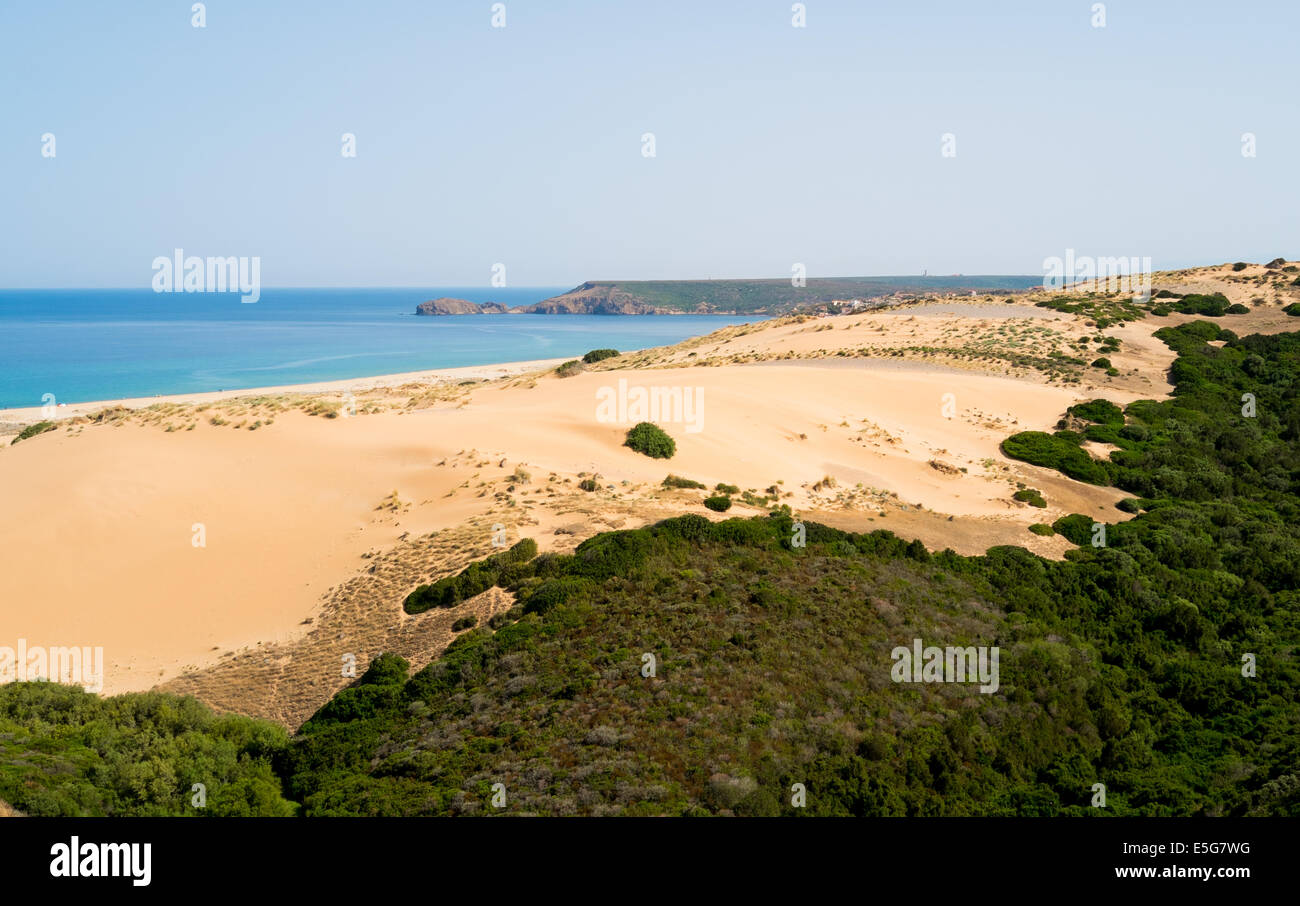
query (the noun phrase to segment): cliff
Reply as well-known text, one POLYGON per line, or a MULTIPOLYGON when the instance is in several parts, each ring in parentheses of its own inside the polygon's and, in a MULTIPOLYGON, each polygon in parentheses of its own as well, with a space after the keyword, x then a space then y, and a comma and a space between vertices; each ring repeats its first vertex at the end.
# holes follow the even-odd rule
POLYGON ((438 316, 447 315, 490 314, 507 313, 507 306, 497 302, 477 303, 466 300, 447 297, 440 298, 419 303, 416 308, 416 315, 431 315, 438 316))
POLYGON ((672 310, 654 306, 616 284, 604 284, 587 282, 564 294, 547 299, 533 305, 517 307, 516 312, 543 314, 649 314, 668 313, 672 310))

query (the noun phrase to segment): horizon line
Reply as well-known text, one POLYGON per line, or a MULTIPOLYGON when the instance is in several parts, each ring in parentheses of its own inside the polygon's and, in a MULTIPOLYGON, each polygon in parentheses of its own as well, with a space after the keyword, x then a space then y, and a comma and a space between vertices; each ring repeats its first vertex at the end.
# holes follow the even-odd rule
MULTIPOLYGON (((465 284, 263 284, 261 289, 396 289, 499 289, 510 290, 533 289, 550 289, 561 286, 579 287, 585 284, 749 282, 758 281, 786 281, 792 279, 785 275, 776 277, 717 277, 590 279, 571 284, 533 284, 496 287, 465 284)), ((878 274, 805 277, 808 282, 819 281, 906 278, 911 279, 1014 277, 1021 278, 1041 278, 1042 274, 1024 273, 958 273, 954 274, 878 274)), ((143 285, 88 286, 84 285, 52 286, 0 286, 0 292, 13 291, 123 290, 153 290, 147 283, 143 285)), ((157 295, 219 295, 219 293, 164 293, 157 295)))

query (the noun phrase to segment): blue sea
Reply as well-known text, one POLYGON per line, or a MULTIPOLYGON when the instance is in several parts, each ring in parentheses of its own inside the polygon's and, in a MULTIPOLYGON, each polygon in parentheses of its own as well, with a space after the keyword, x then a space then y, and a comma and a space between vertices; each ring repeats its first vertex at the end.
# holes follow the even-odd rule
POLYGON ((63 403, 337 380, 430 369, 580 355, 593 348, 638 349, 670 343, 754 319, 714 316, 480 315, 432 317, 414 315, 418 302, 443 296, 516 305, 530 304, 566 291, 570 287, 500 288, 435 288, 311 289, 263 289, 258 303, 242 304, 237 293, 157 293, 145 290, 0 290, 0 408, 40 406, 46 393, 63 403))

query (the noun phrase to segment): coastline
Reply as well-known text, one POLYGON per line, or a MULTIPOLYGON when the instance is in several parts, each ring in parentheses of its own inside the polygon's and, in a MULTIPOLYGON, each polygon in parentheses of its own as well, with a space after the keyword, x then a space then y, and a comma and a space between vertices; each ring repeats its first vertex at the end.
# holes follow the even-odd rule
POLYGON ((492 380, 505 377, 511 377, 555 367, 570 358, 560 357, 416 371, 306 383, 266 386, 249 388, 90 401, 65 404, 57 407, 53 415, 44 415, 42 406, 0 408, 0 434, 6 423, 17 425, 44 420, 59 420, 87 415, 107 408, 120 407, 138 410, 161 403, 209 403, 245 397, 269 396, 296 393, 306 394, 345 391, 363 391, 397 386, 408 383, 439 383, 463 380, 492 380))

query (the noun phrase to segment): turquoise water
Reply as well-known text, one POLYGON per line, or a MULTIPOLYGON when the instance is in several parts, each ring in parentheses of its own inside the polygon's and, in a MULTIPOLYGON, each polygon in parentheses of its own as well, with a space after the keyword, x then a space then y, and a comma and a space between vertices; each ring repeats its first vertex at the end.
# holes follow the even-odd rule
POLYGON ((0 290, 0 408, 42 406, 45 393, 67 403, 109 399, 290 384, 533 359, 579 356, 592 348, 636 349, 671 343, 754 318, 700 316, 487 315, 420 317, 413 315, 419 301, 445 296, 516 305, 532 303, 565 291, 568 287, 536 288, 264 289, 257 304, 242 304, 234 294, 157 294, 150 290, 0 290))

